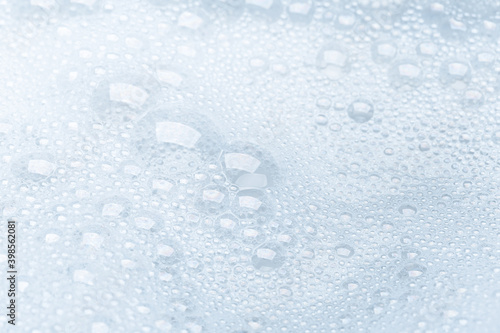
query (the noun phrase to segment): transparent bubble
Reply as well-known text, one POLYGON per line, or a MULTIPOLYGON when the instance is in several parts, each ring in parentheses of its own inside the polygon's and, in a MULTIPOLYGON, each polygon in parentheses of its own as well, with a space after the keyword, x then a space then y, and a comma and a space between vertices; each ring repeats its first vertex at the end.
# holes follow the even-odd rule
POLYGON ((343 288, 351 292, 354 291, 359 288, 360 284, 355 280, 347 280, 342 284, 343 288))
POLYGON ((347 111, 348 116, 353 120, 358 123, 363 123, 369 121, 373 116, 374 112, 374 108, 372 103, 366 100, 360 99, 351 103, 348 108, 347 111))
POLYGON ((478 90, 472 89, 468 89, 464 92, 463 103, 464 107, 469 108, 476 108, 481 106, 484 102, 484 96, 482 92, 478 90))
POLYGON ((11 165, 12 173, 21 179, 25 181, 29 180, 38 182, 47 178, 54 175, 57 168, 56 162, 54 158, 51 154, 43 153, 31 153, 15 158, 11 165))
POLYGON ((124 197, 116 196, 111 197, 107 198, 100 201, 97 206, 98 211, 101 217, 114 219, 119 218, 127 217, 130 212, 130 201, 124 197))
POLYGON ((399 207, 398 211, 402 214, 406 216, 411 216, 416 214, 417 210, 417 208, 412 205, 406 204, 404 204, 399 207))
POLYGON ((354 254, 354 249, 350 246, 346 244, 341 244, 335 247, 335 251, 338 256, 342 258, 349 258, 353 256, 354 254))
POLYGON ((440 77, 441 81, 444 85, 449 86, 456 89, 464 89, 468 85, 470 81, 472 76, 471 71, 469 64, 463 61, 455 60, 450 60, 443 63, 440 70, 440 77))
POLYGON ((318 54, 316 60, 316 66, 318 70, 332 80, 336 80, 346 75, 350 70, 350 66, 349 57, 347 53, 341 48, 335 44, 329 44, 321 49, 318 54))
POLYGON ((394 64, 391 68, 389 75, 393 83, 397 86, 406 86, 404 85, 412 86, 416 86, 420 84, 422 79, 422 70, 419 65, 415 62, 407 60, 401 60, 394 64))
POLYGON ((222 235, 228 235, 235 234, 239 233, 240 227, 240 223, 238 218, 232 214, 223 214, 217 218, 215 227, 217 231, 216 232, 217 234, 222 235))
POLYGON ((196 201, 196 206, 199 211, 204 214, 211 215, 217 215, 223 213, 227 211, 229 207, 230 198, 229 197, 229 193, 226 188, 220 186, 214 185, 209 185, 201 190, 196 201))
POLYGON ((159 173, 172 172, 173 169, 185 172, 195 173, 200 165, 207 165, 219 156, 222 148, 223 141, 211 121, 205 117, 190 111, 174 110, 160 108, 149 113, 136 124, 134 139, 136 140, 135 149, 148 165, 149 170, 155 170, 159 173))
POLYGON ((251 13, 255 14, 262 15, 268 19, 275 20, 279 17, 283 10, 283 6, 281 0, 245 0, 248 9, 251 13))
POLYGON ((437 45, 432 42, 428 41, 424 41, 417 46, 417 52, 420 56, 427 57, 431 57, 435 56, 439 49, 437 45))
POLYGON ((325 115, 321 114, 319 115, 317 115, 315 119, 316 124, 320 126, 324 126, 328 124, 328 119, 325 115))
POLYGON ((108 79, 101 81, 92 95, 90 104, 93 111, 99 119, 106 121, 113 122, 118 121, 118 122, 135 120, 144 115, 147 111, 155 102, 155 96, 159 91, 159 84, 153 77, 146 74, 134 74, 127 73, 108 79))
POLYGON ((410 264, 412 265, 405 266, 405 268, 399 273, 399 277, 402 278, 417 278, 423 275, 427 270, 424 266, 416 264, 410 264))
POLYGON ((383 41, 378 41, 372 44, 371 53, 372 51, 372 58, 374 62, 379 63, 387 63, 391 61, 396 57, 398 50, 397 45, 393 42, 389 40, 381 40, 383 41))
POLYGON ((219 14, 231 18, 236 18, 240 17, 243 13, 245 8, 245 0, 203 0, 202 2, 205 8, 209 10, 214 11, 219 14))
POLYGON ((269 243, 261 246, 254 251, 252 258, 252 263, 255 268, 262 271, 267 272, 275 270, 283 265, 285 261, 285 258, 280 247, 275 244, 269 243))
POLYGON ((257 190, 244 190, 239 192, 238 192, 231 205, 231 212, 242 219, 253 219, 261 223, 266 222, 275 216, 275 206, 271 199, 263 191, 257 190))
POLYGON ((336 28, 342 30, 346 30, 353 29, 357 23, 357 19, 356 14, 350 11, 339 11, 336 16, 335 20, 335 24, 334 22, 336 28))
POLYGON ((279 169, 274 159, 270 154, 256 146, 248 143, 236 143, 227 147, 223 152, 221 156, 221 162, 225 174, 229 181, 236 185, 241 189, 248 189, 253 188, 258 189, 262 189, 276 185, 280 180, 279 169))
POLYGON ((305 24, 311 21, 313 17, 315 8, 314 1, 310 0, 294 0, 290 2, 287 8, 287 12, 290 18, 294 22, 301 23, 305 24))
POLYGON ((57 0, 59 4, 61 12, 71 15, 91 14, 97 12, 101 9, 102 5, 102 0, 57 0))

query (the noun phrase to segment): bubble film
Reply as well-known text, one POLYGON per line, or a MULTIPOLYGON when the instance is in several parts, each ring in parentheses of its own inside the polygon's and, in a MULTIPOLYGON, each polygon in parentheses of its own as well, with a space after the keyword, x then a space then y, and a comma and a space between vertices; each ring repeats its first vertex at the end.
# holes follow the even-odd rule
POLYGON ((500 333, 500 14, 498 1, 407 0, 0 0, 0 213, 2 217, 0 247, 2 317, 0 332, 62 333, 177 332, 183 333, 304 332, 500 333), (16 220, 16 326, 8 323, 7 220, 16 220))

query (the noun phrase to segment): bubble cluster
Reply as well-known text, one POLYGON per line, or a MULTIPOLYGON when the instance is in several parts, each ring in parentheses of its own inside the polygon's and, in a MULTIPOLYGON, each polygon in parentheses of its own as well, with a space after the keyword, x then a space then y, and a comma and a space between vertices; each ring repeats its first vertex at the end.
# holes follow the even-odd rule
MULTIPOLYGON (((23 0, 0 3, 0 26, 2 38, 0 96, 0 211, 4 220, 15 219, 18 226, 19 262, 18 287, 19 313, 17 328, 22 332, 496 332, 500 326, 500 231, 498 222, 500 141, 499 98, 500 21, 493 1, 422 1, 206 0, 23 0)), ((0 322, 0 333, 13 331, 5 320, 0 322)), ((0 253, 0 262, 7 265, 6 251, 0 253)), ((0 238, 1 248, 6 249, 6 238, 0 238)))

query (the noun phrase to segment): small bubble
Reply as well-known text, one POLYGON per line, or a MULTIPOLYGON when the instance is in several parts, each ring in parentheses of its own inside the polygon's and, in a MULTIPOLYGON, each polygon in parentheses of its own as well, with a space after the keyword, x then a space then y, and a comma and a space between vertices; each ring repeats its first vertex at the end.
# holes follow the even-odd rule
POLYGON ((457 60, 451 60, 443 63, 441 67, 440 74, 441 81, 444 85, 449 86, 455 89, 463 89, 467 86, 471 79, 471 70, 469 65, 465 62, 457 60))
POLYGON ((360 283, 354 280, 349 280, 345 282, 344 282, 342 286, 349 291, 353 291, 357 289, 358 289, 360 283))
POLYGON ((398 49, 396 44, 390 41, 378 41, 372 45, 371 51, 372 53, 372 58, 374 62, 379 63, 387 63, 393 60, 396 56, 398 49))
POLYGON ((430 150, 430 146, 427 142, 423 142, 419 144, 419 150, 423 152, 428 151, 430 150))
POLYGON ((347 110, 348 116, 356 122, 359 123, 363 123, 369 121, 373 116, 374 112, 374 108, 372 103, 366 100, 357 100, 350 104, 347 110))
POLYGON ((354 249, 350 246, 345 244, 341 244, 335 248, 335 250, 338 256, 344 258, 349 258, 353 256, 354 254, 354 249))
POLYGON ((321 115, 317 115, 315 119, 316 124, 320 126, 324 126, 328 124, 328 119, 325 115, 319 114, 321 115))
POLYGON ((330 98, 323 96, 316 99, 316 106, 319 108, 326 110, 330 109, 332 102, 330 98))
POLYGON ((416 278, 422 275, 426 272, 426 268, 420 265, 416 264, 406 266, 400 273, 399 276, 402 278, 407 277, 412 278, 416 278))
POLYGON ((469 108, 476 108, 481 106, 484 102, 484 97, 481 91, 473 89, 469 89, 464 92, 463 103, 464 107, 469 108))
POLYGON ((255 250, 252 259, 252 263, 254 267, 260 270, 267 272, 274 270, 278 268, 283 265, 285 259, 279 247, 272 244, 265 244, 255 250))
POLYGON ((292 0, 290 4, 288 5, 287 10, 288 14, 290 18, 293 22, 305 24, 310 22, 312 20, 314 13, 314 4, 313 0, 292 0))
POLYGON ((403 205, 401 205, 398 210, 399 212, 400 213, 406 216, 412 216, 416 214, 417 210, 417 208, 411 205, 407 204, 403 205))
POLYGON ((393 83, 397 86, 415 86, 419 85, 421 81, 422 71, 419 65, 415 62, 407 60, 402 60, 393 65, 390 71, 389 75, 393 83))
POLYGON ((329 78, 333 80, 337 80, 346 74, 350 71, 350 67, 349 58, 346 52, 336 45, 330 44, 321 49, 317 56, 316 65, 319 71, 323 73, 329 78))

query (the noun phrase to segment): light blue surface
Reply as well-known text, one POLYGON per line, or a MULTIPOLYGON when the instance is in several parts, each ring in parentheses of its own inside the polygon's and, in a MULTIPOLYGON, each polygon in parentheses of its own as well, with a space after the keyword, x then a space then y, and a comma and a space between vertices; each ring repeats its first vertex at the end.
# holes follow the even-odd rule
MULTIPOLYGON (((0 267, 6 267, 6 220, 15 219, 18 224, 18 324, 15 328, 0 319, 0 332, 189 332, 500 332, 499 128, 500 18, 496 1, 405 1, 209 0, 195 1, 41 0, 5 1, 0 2, 0 205, 5 223, 0 241, 0 267)), ((7 281, 2 279, 0 294, 7 305, 7 281)))

